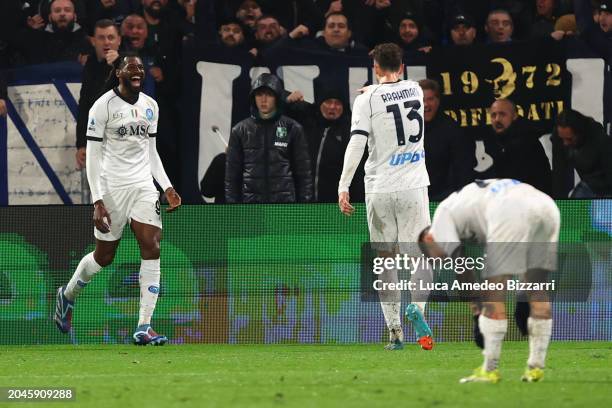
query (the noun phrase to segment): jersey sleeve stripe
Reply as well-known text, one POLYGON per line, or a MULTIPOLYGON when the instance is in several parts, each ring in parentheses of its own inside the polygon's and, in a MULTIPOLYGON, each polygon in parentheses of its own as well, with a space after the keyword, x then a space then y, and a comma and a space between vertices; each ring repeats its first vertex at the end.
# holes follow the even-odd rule
POLYGON ((156 137, 156 133, 151 134, 147 135, 150 137, 148 138, 155 138, 156 137))
POLYGON ((86 139, 89 140, 98 142, 102 142, 103 140, 104 139, 100 137, 86 136, 86 139))
POLYGON ((369 132, 368 132, 364 130, 354 129, 356 130, 351 131, 351 136, 358 134, 360 135, 367 136, 365 137, 369 136, 369 132))

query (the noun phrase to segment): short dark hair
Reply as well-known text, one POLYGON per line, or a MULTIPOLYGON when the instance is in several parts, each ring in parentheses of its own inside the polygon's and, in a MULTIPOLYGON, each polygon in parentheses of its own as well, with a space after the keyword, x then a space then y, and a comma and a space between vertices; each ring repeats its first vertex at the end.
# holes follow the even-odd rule
POLYGON ((490 16, 494 14, 503 14, 507 15, 510 19, 513 26, 514 26, 514 20, 511 13, 507 10, 506 9, 498 8, 499 9, 494 9, 492 10, 488 13, 485 21, 488 23, 490 16))
POLYGON ((329 14, 325 17, 324 24, 324 28, 327 24, 327 22, 330 17, 335 16, 341 16, 345 18, 347 22, 347 27, 350 31, 352 29, 351 27, 351 23, 347 15, 341 12, 337 11, 329 14))
POLYGON ((255 21, 255 25, 257 28, 257 24, 262 20, 267 19, 274 19, 280 26, 280 22, 278 18, 270 14, 263 14, 255 21))
POLYGON ((396 44, 392 43, 384 43, 382 44, 378 44, 374 49, 372 53, 373 58, 375 62, 379 65, 382 70, 389 71, 398 71, 402 63, 403 54, 403 50, 396 44))
POLYGON ((116 30, 118 34, 119 32, 119 28, 115 25, 113 21, 109 19, 100 19, 95 23, 94 28, 94 33, 96 29, 105 29, 109 27, 114 27, 116 30))
POLYGON ((137 53, 133 51, 126 51, 121 53, 118 59, 116 60, 115 65, 115 69, 120 69, 127 63, 127 59, 132 58, 139 58, 142 62, 142 57, 137 53))
MULTIPOLYGON (((48 2, 48 4, 49 12, 54 2, 58 0, 50 0, 48 2)), ((70 1, 72 3, 73 7, 74 8, 76 13, 76 5, 74 0, 67 0, 70 1)))
POLYGON ((560 127, 568 127, 574 130, 575 133, 582 135, 586 129, 588 121, 588 117, 575 110, 571 109, 566 109, 558 114, 555 124, 560 127))
POLYGON ((436 97, 440 99, 440 87, 437 81, 430 79, 423 79, 418 82, 423 91, 428 90, 429 90, 433 91, 436 97))

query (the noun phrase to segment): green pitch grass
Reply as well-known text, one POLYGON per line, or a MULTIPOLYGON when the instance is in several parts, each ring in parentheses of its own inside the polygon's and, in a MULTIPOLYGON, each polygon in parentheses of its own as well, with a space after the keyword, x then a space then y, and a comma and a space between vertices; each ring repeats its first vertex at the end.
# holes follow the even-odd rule
MULTIPOLYGON (((589 407, 612 406, 612 344, 605 342, 557 342, 552 344, 544 382, 531 384, 519 382, 527 355, 527 342, 506 342, 504 346, 501 366, 502 380, 499 384, 457 384, 459 379, 481 363, 480 351, 470 343, 442 343, 429 353, 411 345, 399 352, 382 351, 382 345, 328 346, 261 345, 169 345, 162 347, 109 346, 4 346, 0 348, 0 387, 70 387, 76 390, 76 401, 50 404, 54 407, 204 407, 208 406, 255 407, 374 407, 428 406, 445 407, 589 407)), ((24 404, 0 403, 1 407, 41 407, 49 404, 37 402, 24 404)))

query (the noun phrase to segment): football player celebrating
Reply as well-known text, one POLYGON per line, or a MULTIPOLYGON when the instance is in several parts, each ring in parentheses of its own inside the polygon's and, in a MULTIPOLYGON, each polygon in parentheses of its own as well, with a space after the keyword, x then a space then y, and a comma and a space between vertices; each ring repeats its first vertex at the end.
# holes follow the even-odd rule
POLYGON ((125 224, 129 224, 139 244, 141 257, 139 280, 140 288, 140 307, 138 324, 132 338, 136 345, 164 345, 168 339, 151 329, 151 320, 157 301, 160 285, 160 245, 162 229, 159 194, 153 182, 154 178, 162 188, 169 204, 167 212, 175 210, 181 205, 181 200, 167 176, 156 148, 156 135, 159 115, 158 104, 152 98, 141 92, 145 74, 142 60, 137 55, 124 55, 119 60, 115 74, 119 81, 119 85, 101 96, 94 104, 89 113, 87 134, 86 163, 87 175, 94 205, 93 219, 96 242, 95 250, 83 257, 67 285, 58 288, 56 310, 54 319, 60 331, 66 333, 70 331, 75 299, 96 273, 113 261, 125 224))

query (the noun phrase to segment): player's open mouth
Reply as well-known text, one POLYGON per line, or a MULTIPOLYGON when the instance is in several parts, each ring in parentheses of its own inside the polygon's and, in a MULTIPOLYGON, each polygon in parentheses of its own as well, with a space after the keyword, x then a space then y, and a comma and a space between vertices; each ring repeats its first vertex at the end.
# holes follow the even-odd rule
POLYGON ((133 87, 140 87, 142 80, 143 79, 139 76, 134 76, 130 78, 130 82, 133 87))

